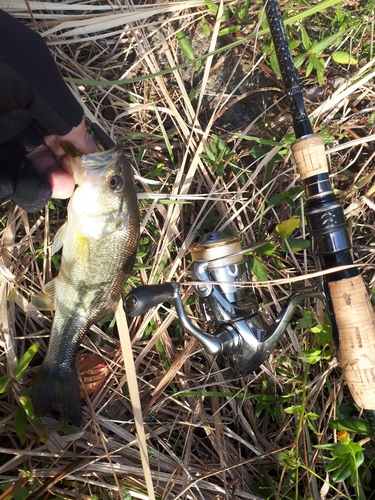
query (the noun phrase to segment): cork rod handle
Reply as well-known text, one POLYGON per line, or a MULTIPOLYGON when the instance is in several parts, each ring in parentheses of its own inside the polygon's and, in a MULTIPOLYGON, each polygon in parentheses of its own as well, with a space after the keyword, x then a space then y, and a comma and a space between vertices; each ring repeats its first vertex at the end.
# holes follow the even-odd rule
POLYGON ((291 147, 294 160, 296 164, 299 173, 303 181, 315 175, 324 173, 328 174, 328 168, 325 150, 324 143, 321 137, 312 135, 306 138, 298 140, 291 147))
MULTIPOLYGON (((340 340, 338 355, 346 381, 356 403, 362 408, 369 410, 375 410, 375 315, 362 277, 358 275, 349 278, 328 282, 328 291, 330 295, 333 311, 337 326, 340 340)), ((314 176, 321 174, 327 174, 328 180, 328 169, 323 140, 317 136, 310 136, 296 142, 292 147, 293 156, 301 177, 306 183, 314 176)))
POLYGON ((338 355, 347 384, 356 403, 362 408, 369 410, 375 410, 375 325, 373 309, 364 283, 360 275, 351 278, 328 283, 329 291, 339 332, 340 340, 338 355))

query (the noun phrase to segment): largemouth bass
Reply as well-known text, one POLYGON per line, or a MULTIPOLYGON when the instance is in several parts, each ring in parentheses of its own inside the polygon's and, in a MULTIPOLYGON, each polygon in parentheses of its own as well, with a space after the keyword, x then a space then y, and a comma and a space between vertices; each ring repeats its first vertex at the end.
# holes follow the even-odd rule
POLYGON ((43 416, 52 410, 60 412, 62 416, 76 426, 81 425, 82 413, 78 378, 75 367, 75 355, 84 335, 92 325, 115 310, 125 283, 133 267, 139 240, 139 212, 131 167, 125 158, 121 146, 116 146, 108 151, 71 158, 71 166, 77 186, 68 206, 68 222, 57 232, 54 251, 63 244, 62 260, 59 275, 46 285, 44 294, 36 297, 32 303, 35 308, 55 310, 47 354, 37 375, 32 394, 34 409, 37 416, 43 416))

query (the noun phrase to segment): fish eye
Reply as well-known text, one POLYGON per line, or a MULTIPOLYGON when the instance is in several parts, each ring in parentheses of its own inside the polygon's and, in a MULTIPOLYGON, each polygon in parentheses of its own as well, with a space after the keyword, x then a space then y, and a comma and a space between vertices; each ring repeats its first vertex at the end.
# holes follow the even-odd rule
POLYGON ((109 181, 109 187, 110 187, 112 191, 117 192, 121 191, 124 188, 125 184, 124 179, 119 175, 115 175, 111 177, 109 181))

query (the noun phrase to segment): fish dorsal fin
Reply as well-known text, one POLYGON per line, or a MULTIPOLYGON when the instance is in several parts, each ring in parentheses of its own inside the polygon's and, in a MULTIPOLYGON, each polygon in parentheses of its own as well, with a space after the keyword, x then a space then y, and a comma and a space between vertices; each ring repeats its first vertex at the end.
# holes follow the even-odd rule
POLYGON ((55 298, 56 278, 55 278, 45 285, 45 292, 37 295, 26 308, 34 310, 41 310, 39 311, 46 310, 53 311, 55 308, 55 298))
POLYGON ((66 235, 68 225, 68 221, 62 226, 60 227, 56 234, 50 250, 52 256, 53 255, 59 251, 62 247, 63 246, 66 235))

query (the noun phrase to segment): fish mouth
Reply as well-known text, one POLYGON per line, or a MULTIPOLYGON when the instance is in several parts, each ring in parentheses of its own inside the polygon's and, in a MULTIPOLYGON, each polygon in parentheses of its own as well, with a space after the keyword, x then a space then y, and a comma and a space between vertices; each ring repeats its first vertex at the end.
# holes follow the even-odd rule
POLYGON ((82 169, 98 169, 109 165, 115 162, 120 158, 122 151, 121 145, 117 145, 109 150, 87 154, 82 156, 82 169))

